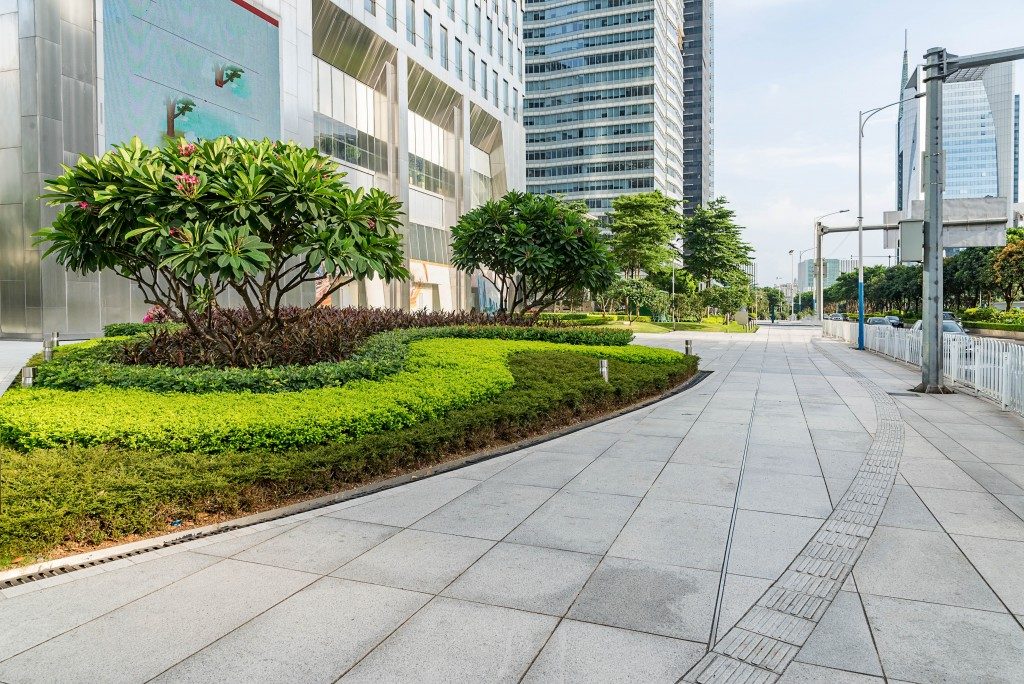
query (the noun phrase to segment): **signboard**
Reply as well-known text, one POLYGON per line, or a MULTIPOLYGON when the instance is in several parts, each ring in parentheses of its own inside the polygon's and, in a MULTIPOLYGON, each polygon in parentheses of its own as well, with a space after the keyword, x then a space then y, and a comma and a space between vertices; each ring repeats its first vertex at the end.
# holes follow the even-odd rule
POLYGON ((251 138, 280 138, 280 92, 279 39, 277 21, 242 0, 104 0, 103 7, 103 95, 105 140, 108 147, 138 135, 147 145, 161 144, 165 136, 208 139, 224 135, 251 138))
POLYGON ((923 262, 924 237, 924 221, 917 219, 904 219, 899 222, 899 258, 901 263, 915 262, 923 262))

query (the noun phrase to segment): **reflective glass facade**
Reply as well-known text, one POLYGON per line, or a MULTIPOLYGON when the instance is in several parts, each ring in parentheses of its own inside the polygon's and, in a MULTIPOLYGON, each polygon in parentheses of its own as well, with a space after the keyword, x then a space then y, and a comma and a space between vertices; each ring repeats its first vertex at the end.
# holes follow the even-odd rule
MULTIPOLYGON (((958 71, 943 85, 943 150, 945 159, 944 200, 998 197, 1012 203, 1018 184, 1017 161, 1019 142, 1015 140, 1014 85, 1014 67, 1012 62, 958 71)), ((906 105, 899 117, 897 159, 900 166, 897 172, 899 196, 897 206, 906 213, 913 201, 922 199, 924 98, 906 105)), ((922 69, 918 68, 908 78, 903 91, 903 98, 908 99, 923 91, 922 69)))
POLYGON ((564 195, 568 199, 582 199, 598 217, 610 209, 611 201, 620 194, 658 189, 681 200, 684 196, 683 121, 683 3, 648 0, 526 0, 524 34, 526 69, 526 97, 523 115, 527 146, 527 189, 533 192, 564 195))
MULTIPOLYGON (((406 308, 460 309, 493 305, 493 295, 479 279, 451 268, 449 230, 460 214, 513 188, 525 188, 525 135, 518 118, 524 90, 522 60, 521 26, 515 1, 429 0, 369 0, 341 5, 331 0, 85 0, 0 1, 0 337, 38 338, 53 330, 70 339, 99 335, 105 323, 140 320, 149 307, 131 283, 111 273, 76 274, 66 271, 32 244, 31 233, 52 222, 56 211, 38 200, 43 182, 82 155, 100 153, 133 133, 152 143, 170 128, 191 138, 222 135, 269 136, 315 146, 339 162, 351 187, 382 188, 400 198, 405 216, 404 247, 411 278, 408 282, 359 281, 336 292, 333 304, 406 308), (488 19, 495 33, 489 42, 471 32, 473 11, 488 19), (172 109, 151 91, 164 86, 193 104, 172 109), (160 40, 132 39, 131 30, 158 30, 160 40), (16 95, 19 91, 37 93, 30 108, 16 95), (132 85, 133 75, 159 82, 140 88, 132 85), (180 45, 177 36, 192 37, 195 46, 180 45), (203 45, 217 43, 216 55, 203 45)), ((310 290, 293 293, 285 304, 310 304, 314 293, 310 290)))
POLYGON ((713 199, 714 152, 713 129, 714 117, 713 58, 713 0, 683 0, 683 34, 682 51, 684 66, 683 91, 683 142, 684 212, 690 213, 694 207, 713 199))

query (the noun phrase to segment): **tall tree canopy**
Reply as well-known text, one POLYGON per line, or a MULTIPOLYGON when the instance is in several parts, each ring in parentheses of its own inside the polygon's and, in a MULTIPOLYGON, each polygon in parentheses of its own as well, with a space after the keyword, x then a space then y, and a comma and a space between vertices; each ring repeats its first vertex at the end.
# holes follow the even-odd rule
POLYGON ((747 277, 740 267, 750 263, 752 247, 742 239, 742 227, 736 224, 734 211, 728 208, 726 198, 720 197, 696 208, 691 216, 686 219, 683 232, 685 268, 698 281, 709 287, 714 280, 729 286, 747 281, 747 277))
POLYGON ((683 218, 678 209, 680 202, 664 195, 659 191, 621 195, 612 201, 612 210, 608 216, 611 238, 610 242, 613 258, 628 277, 635 278, 644 273, 652 274, 670 268, 672 260, 679 255, 672 243, 682 232, 683 218))
POLYGON ((464 214, 452 229, 452 264, 465 271, 479 270, 496 288, 504 311, 537 313, 563 299, 576 288, 585 288, 594 293, 606 289, 612 282, 615 272, 606 242, 595 224, 578 204, 564 202, 554 197, 511 191, 499 200, 492 200, 464 214))

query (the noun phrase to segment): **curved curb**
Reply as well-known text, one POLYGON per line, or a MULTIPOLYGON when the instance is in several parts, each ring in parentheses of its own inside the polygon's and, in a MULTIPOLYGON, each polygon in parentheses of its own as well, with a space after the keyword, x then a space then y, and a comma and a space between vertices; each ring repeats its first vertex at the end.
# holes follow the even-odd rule
POLYGON ((879 520, 896 477, 903 446, 904 425, 894 401, 880 387, 816 342, 815 347, 829 360, 866 389, 874 404, 876 415, 876 429, 873 441, 851 485, 827 519, 784 572, 743 616, 680 681, 705 684, 765 684, 775 682, 798 653, 834 599, 865 547, 879 520))

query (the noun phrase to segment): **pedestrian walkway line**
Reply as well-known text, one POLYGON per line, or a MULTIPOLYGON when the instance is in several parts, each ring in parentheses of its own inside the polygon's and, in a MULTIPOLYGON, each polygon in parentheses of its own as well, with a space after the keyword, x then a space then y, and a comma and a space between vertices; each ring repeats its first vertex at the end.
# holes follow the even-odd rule
POLYGON ((776 681, 799 652, 848 577, 875 528, 887 501, 897 474, 903 443, 904 425, 894 401, 883 389, 828 350, 826 346, 816 342, 814 346, 821 354, 866 389, 874 404, 877 428, 871 445, 852 483, 830 515, 789 566, 737 623, 680 681, 704 684, 768 684, 776 681))
MULTIPOLYGON (((725 546, 722 565, 716 597, 708 646, 709 651, 717 641, 718 631, 724 599, 730 559, 744 478, 745 466, 750 443, 750 437, 753 420, 747 424, 747 432, 736 485, 725 546)), ((758 377, 754 392, 756 402, 756 395, 760 388, 764 365, 762 353, 762 367, 758 377)), ((754 345, 750 344, 742 350, 734 365, 754 345)), ((766 346, 767 340, 761 345, 766 346)))

